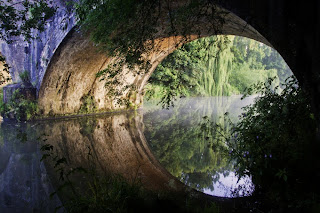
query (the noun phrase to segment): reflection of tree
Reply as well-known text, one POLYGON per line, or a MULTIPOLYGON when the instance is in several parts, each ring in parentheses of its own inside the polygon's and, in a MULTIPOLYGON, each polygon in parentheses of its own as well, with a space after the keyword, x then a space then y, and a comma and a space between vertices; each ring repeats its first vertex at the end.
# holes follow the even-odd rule
POLYGON ((213 169, 212 171, 202 172, 196 172, 185 174, 183 173, 180 178, 181 181, 190 186, 196 189, 200 190, 207 189, 214 190, 213 183, 219 181, 220 176, 219 171, 223 170, 228 168, 226 167, 222 168, 218 168, 218 170, 213 169))
MULTIPOLYGON (((161 109, 148 112, 144 116, 144 123, 146 128, 145 135, 150 144, 151 148, 163 166, 172 174, 188 185, 200 190, 206 188, 213 189, 212 183, 219 180, 219 173, 230 169, 231 165, 228 165, 228 155, 226 155, 224 149, 225 145, 220 141, 215 141, 217 132, 211 132, 211 134, 204 132, 199 124, 203 122, 203 117, 207 116, 216 122, 223 124, 221 116, 239 101, 238 97, 234 98, 217 97, 213 98, 192 98, 184 99, 176 103, 175 107, 169 110, 161 109)), ((231 116, 236 117, 240 110, 231 116)))

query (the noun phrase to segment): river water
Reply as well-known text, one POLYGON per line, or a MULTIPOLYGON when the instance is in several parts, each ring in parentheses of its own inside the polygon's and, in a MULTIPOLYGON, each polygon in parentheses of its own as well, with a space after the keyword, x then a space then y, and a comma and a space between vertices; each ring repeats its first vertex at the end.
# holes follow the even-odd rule
POLYGON ((239 180, 234 171, 233 164, 230 160, 228 155, 228 151, 219 150, 219 146, 225 146, 216 140, 211 134, 207 139, 207 135, 200 126, 205 122, 205 116, 215 124, 219 124, 225 129, 230 128, 230 122, 227 122, 228 118, 234 124, 238 121, 238 117, 243 111, 243 107, 253 103, 255 96, 251 96, 241 101, 241 95, 236 95, 228 97, 198 97, 181 99, 168 109, 164 109, 157 107, 155 102, 146 103, 144 109, 145 136, 154 154, 160 162, 172 175, 176 177, 182 182, 191 187, 208 194, 221 197, 231 197, 248 195, 252 192, 253 188, 250 177, 244 177, 239 180), (227 117, 224 115, 228 113, 227 117))
MULTIPOLYGON (((224 125, 222 116, 228 111, 232 121, 236 122, 242 107, 253 102, 254 97, 249 97, 241 101, 239 96, 225 97, 184 98, 175 103, 175 108, 163 109, 152 102, 146 102, 143 108, 138 111, 59 119, 24 123, 7 122, 1 123, 0 134, 0 212, 53 212, 56 207, 61 206, 61 200, 54 194, 49 198, 59 185, 61 174, 57 173, 50 159, 64 159, 63 164, 64 171, 71 171, 75 168, 94 168, 100 174, 119 174, 129 180, 138 178, 145 187, 152 190, 177 191, 191 187, 208 194, 225 197, 240 196, 247 195, 253 188, 249 177, 239 180, 235 175, 232 164, 225 153, 220 152, 216 142, 205 137, 199 128, 205 116, 213 121, 224 125), (44 154, 48 155, 44 161, 44 154), (234 190, 240 186, 241 190, 234 190)), ((79 174, 75 179, 80 185, 87 179, 79 174)))

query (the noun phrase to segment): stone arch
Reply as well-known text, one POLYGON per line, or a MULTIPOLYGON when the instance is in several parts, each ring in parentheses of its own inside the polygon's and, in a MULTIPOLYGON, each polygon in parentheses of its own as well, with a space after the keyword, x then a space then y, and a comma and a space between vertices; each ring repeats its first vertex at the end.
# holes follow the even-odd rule
MULTIPOLYGON (((168 37, 160 33, 159 37, 156 41, 157 50, 152 51, 146 56, 151 62, 151 67, 147 73, 143 75, 135 75, 131 73, 125 68, 121 71, 123 75, 122 81, 119 87, 123 87, 127 85, 134 85, 129 89, 125 90, 122 96, 122 100, 127 100, 126 104, 118 105, 115 99, 108 95, 108 88, 103 87, 105 83, 99 80, 96 76, 97 72, 106 68, 114 59, 108 57, 99 51, 95 44, 91 42, 88 36, 75 29, 69 32, 55 53, 51 60, 43 79, 39 93, 39 105, 44 115, 59 115, 89 113, 93 113, 125 109, 132 106, 137 107, 142 104, 143 88, 152 73, 160 62, 180 45, 201 37, 216 35, 215 30, 209 31, 206 22, 201 21, 198 31, 190 34, 187 40, 181 36, 174 36, 168 37)), ((224 16, 225 22, 220 34, 241 36, 251 38, 271 46, 267 39, 245 21, 228 10, 228 13, 224 16)))

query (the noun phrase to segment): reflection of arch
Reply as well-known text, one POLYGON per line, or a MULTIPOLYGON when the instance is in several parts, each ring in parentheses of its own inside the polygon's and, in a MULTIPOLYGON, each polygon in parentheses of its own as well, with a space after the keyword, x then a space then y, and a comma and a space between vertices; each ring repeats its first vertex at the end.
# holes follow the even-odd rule
MULTIPOLYGON (((64 157, 67 158, 66 171, 72 168, 82 167, 86 169, 91 168, 95 168, 97 175, 119 174, 129 181, 140 181, 146 189, 152 190, 158 192, 170 192, 171 195, 175 194, 179 196, 191 195, 195 199, 215 201, 217 205, 227 209, 234 205, 241 206, 242 198, 225 198, 206 195, 191 188, 185 185, 167 171, 157 160, 151 150, 143 134, 143 128, 142 115, 132 112, 123 113, 101 116, 97 117, 93 116, 76 119, 60 119, 49 122, 40 122, 38 126, 34 127, 32 131, 40 130, 46 134, 46 142, 54 146, 54 156, 64 157), (89 150, 91 154, 88 156, 89 150)), ((58 184, 63 184, 58 181, 59 177, 59 173, 51 167, 55 160, 48 160, 46 166, 52 182, 58 184)), ((84 175, 81 174, 82 181, 78 181, 78 177, 76 173, 75 176, 71 176, 72 180, 77 180, 73 183, 78 186, 81 182, 85 181, 84 175)), ((60 198, 64 200, 63 194, 60 198)))
MULTIPOLYGON (((97 51, 97 49, 87 36, 83 35, 79 32, 72 30, 61 44, 52 58, 45 75, 39 93, 39 102, 44 114, 66 114, 79 113, 84 108, 88 108, 88 102, 90 102, 92 111, 103 111, 126 108, 125 105, 120 106, 116 104, 112 97, 108 97, 104 86, 104 82, 100 82, 95 75, 98 71, 106 68, 112 59, 97 51)), ((197 38, 200 30, 200 37, 210 36, 215 34, 214 29, 208 30, 206 23, 202 21, 199 25, 198 29, 186 41, 181 36, 167 37, 161 34, 156 42, 157 48, 147 56, 151 61, 152 66, 147 74, 139 76, 135 76, 132 74, 125 74, 123 78, 123 86, 133 84, 136 89, 133 91, 126 90, 123 94, 123 98, 129 99, 133 105, 138 105, 142 102, 143 87, 157 65, 170 53, 183 43, 189 42, 197 38)), ((225 17, 225 23, 220 34, 228 34, 244 36, 257 40, 270 45, 266 39, 244 21, 232 13, 228 13, 225 17)))
POLYGON ((143 132, 142 116, 133 112, 128 113, 114 114, 112 116, 94 117, 85 117, 81 119, 57 120, 50 122, 45 122, 38 127, 48 135, 46 138, 60 157, 66 157, 68 160, 68 166, 75 168, 80 166, 87 168, 90 163, 94 164, 97 171, 109 174, 119 174, 131 181, 135 178, 141 178, 142 183, 148 188, 154 190, 183 191, 186 187, 162 167, 151 151, 145 138, 143 132), (90 149, 92 159, 88 160, 88 153, 90 149), (170 179, 172 183, 169 185, 170 179))

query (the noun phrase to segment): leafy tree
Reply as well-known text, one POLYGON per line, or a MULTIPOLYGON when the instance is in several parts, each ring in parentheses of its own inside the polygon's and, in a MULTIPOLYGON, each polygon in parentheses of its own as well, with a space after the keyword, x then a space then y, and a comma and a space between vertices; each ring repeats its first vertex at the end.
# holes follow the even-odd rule
POLYGON ((165 106, 169 106, 175 97, 184 96, 214 96, 232 93, 231 92, 232 88, 228 82, 231 66, 232 54, 230 51, 230 39, 226 36, 219 37, 210 37, 196 40, 187 44, 175 51, 170 55, 159 65, 149 81, 153 85, 147 86, 147 97, 151 97, 153 96, 162 98, 161 103, 165 106))
MULTIPOLYGON (((176 97, 183 96, 218 96, 244 93, 246 88, 255 83, 260 82, 265 82, 268 78, 277 77, 273 83, 275 88, 280 83, 278 67, 264 64, 268 62, 265 58, 272 54, 277 55, 271 48, 253 40, 242 37, 226 36, 214 36, 196 40, 189 43, 176 50, 165 59, 161 63, 156 69, 149 80, 149 84, 146 88, 146 98, 151 98, 160 99, 160 103, 164 106, 169 106, 176 97)), ((282 60, 280 56, 275 60, 282 60)), ((281 64, 286 62, 275 62, 281 64)))
POLYGON ((319 203, 319 190, 316 186, 318 181, 317 177, 318 169, 313 167, 320 164, 316 154, 320 147, 315 143, 316 135, 316 121, 310 107, 308 96, 299 86, 295 79, 290 79, 287 83, 281 93, 276 93, 270 88, 271 80, 266 83, 260 83, 249 89, 261 92, 261 96, 254 104, 244 107, 245 111, 242 115, 238 124, 235 124, 230 136, 226 138, 230 148, 230 152, 237 165, 237 173, 240 177, 244 175, 250 175, 255 186, 255 195, 264 197, 266 203, 270 202, 276 208, 283 208, 286 212, 289 209, 297 209, 309 211, 319 203))
POLYGON ((18 89, 13 92, 13 93, 10 99, 7 103, 0 102, 0 110, 1 116, 8 118, 15 119, 18 121, 21 121, 30 120, 34 118, 39 114, 39 111, 36 100, 30 100, 26 98, 25 94, 22 94, 19 89, 18 89))
MULTIPOLYGON (((265 55, 267 56, 263 58, 263 62, 266 66, 266 69, 273 69, 277 70, 277 73, 280 80, 280 82, 284 82, 289 76, 290 78, 291 73, 290 69, 284 60, 281 56, 281 55, 274 51, 270 51, 268 55, 265 55)), ((268 47, 269 50, 272 48, 268 47)))

